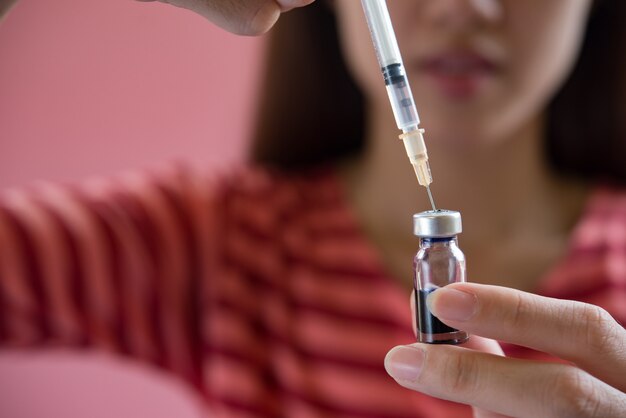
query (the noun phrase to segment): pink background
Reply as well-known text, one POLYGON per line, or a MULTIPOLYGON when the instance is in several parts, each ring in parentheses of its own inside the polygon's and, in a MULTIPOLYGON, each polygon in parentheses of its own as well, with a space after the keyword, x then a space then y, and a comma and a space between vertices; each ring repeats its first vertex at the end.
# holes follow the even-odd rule
MULTIPOLYGON (((243 38, 223 32, 192 13, 166 5, 125 0, 21 0, 0 25, 0 188, 24 184, 41 179, 63 181, 107 174, 134 167, 157 166, 174 159, 210 169, 240 160, 250 126, 263 39, 243 38)), ((118 359, 89 354, 2 352, 0 356, 0 416, 18 418, 50 416, 79 417, 194 417, 200 414, 199 402, 184 385, 168 376, 118 359)))
POLYGON ((217 29, 202 18, 188 11, 157 3, 143 3, 130 0, 20 0, 0 27, 0 186, 22 184, 34 179, 64 180, 117 171, 131 167, 151 165, 178 157, 202 166, 230 162, 239 158, 249 125, 254 103, 252 94, 258 73, 261 39, 236 36, 217 29))

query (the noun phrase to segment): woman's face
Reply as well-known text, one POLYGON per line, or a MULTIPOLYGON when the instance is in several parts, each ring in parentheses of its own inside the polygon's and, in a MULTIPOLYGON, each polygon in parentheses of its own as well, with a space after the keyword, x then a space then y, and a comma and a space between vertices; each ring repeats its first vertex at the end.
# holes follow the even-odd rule
MULTIPOLYGON (((423 126, 431 139, 455 145, 491 142, 510 136, 533 118, 539 116, 549 100, 567 76, 577 55, 592 0, 388 0, 388 7, 423 126)), ((333 4, 338 16, 342 46, 351 72, 375 111, 388 111, 389 105, 360 2, 355 0, 335 0, 333 4)))

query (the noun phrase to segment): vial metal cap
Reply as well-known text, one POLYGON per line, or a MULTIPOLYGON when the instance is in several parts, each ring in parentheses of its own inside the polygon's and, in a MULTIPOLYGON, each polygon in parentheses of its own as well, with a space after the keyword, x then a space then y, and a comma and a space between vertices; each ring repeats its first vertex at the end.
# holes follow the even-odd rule
POLYGON ((454 236, 462 232, 462 226, 461 215, 458 211, 442 210, 433 210, 413 214, 413 227, 414 235, 421 237, 449 237, 454 236))

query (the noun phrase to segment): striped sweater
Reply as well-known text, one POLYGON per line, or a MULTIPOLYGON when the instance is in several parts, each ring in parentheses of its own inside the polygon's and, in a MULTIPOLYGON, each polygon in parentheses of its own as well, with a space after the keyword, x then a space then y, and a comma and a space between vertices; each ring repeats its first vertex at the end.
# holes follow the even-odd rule
MULTIPOLYGON (((39 184, 26 189, 4 191, 0 200, 0 343, 2 347, 70 347, 101 350, 126 355, 174 373, 199 390, 215 416, 242 417, 470 417, 469 407, 430 398, 399 387, 383 370, 383 357, 392 346, 413 341, 407 292, 398 281, 388 277, 372 244, 365 238, 333 171, 286 177, 259 169, 244 169, 210 180, 189 170, 177 167, 157 173, 138 173, 71 186, 39 184)), ((626 193, 598 188, 573 233, 567 254, 545 275, 538 293, 596 303, 608 309, 619 321, 626 322, 626 193)), ((524 358, 547 358, 542 354, 507 345, 508 353, 524 358)))

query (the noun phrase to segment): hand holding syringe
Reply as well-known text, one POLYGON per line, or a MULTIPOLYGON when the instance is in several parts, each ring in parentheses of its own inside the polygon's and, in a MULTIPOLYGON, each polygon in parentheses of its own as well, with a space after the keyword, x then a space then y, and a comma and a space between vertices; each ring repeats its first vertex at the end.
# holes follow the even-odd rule
POLYGON ((406 74, 385 0, 362 0, 362 4, 380 65, 395 118, 398 128, 403 132, 400 136, 404 143, 408 156, 416 174, 419 184, 426 187, 433 210, 436 208, 430 189, 432 181, 427 152, 423 136, 424 130, 419 128, 420 121, 406 74))

